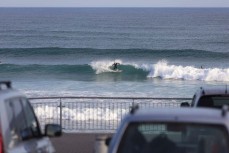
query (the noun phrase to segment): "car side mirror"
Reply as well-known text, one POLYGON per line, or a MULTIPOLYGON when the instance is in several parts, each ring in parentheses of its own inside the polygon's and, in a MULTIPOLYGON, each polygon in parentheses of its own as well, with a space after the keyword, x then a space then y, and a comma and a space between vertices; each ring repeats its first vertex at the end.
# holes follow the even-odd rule
POLYGON ((45 136, 55 137, 63 135, 62 134, 62 129, 60 125, 56 124, 46 124, 45 127, 45 136))
POLYGON ((33 138, 33 133, 31 129, 32 128, 26 128, 22 130, 21 129, 20 133, 22 140, 27 140, 31 138, 33 138))
POLYGON ((190 104, 187 102, 182 102, 180 105, 180 107, 190 107, 190 104))

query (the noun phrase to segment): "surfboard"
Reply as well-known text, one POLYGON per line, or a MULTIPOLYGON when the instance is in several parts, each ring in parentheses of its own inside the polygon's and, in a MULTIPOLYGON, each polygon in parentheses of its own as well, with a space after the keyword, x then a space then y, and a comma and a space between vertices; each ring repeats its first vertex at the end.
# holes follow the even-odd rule
POLYGON ((115 70, 112 68, 110 68, 110 72, 122 72, 122 70, 117 69, 115 70))
POLYGON ((116 69, 116 70, 111 71, 113 72, 122 72, 122 70, 116 69))
POLYGON ((108 68, 112 71, 110 72, 122 72, 122 70, 116 69, 114 71, 113 66, 111 66, 108 68))

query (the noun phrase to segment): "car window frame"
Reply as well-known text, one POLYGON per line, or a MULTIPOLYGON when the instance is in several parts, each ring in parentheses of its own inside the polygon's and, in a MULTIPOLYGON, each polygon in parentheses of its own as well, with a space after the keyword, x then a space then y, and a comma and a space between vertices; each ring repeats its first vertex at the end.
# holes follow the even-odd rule
MULTIPOLYGON (((41 131, 39 122, 37 117, 34 111, 32 106, 29 101, 28 98, 27 98, 23 96, 14 96, 16 97, 11 97, 4 100, 4 104, 5 103, 7 107, 9 106, 10 106, 10 102, 17 100, 20 104, 19 105, 21 106, 23 115, 25 120, 26 126, 28 125, 27 122, 28 122, 26 116, 25 110, 23 109, 25 109, 22 103, 22 100, 20 99, 25 99, 28 106, 30 108, 35 119, 36 125, 37 123, 37 127, 38 135, 34 137, 31 138, 41 138, 43 136, 41 131)), ((12 140, 12 135, 10 133, 12 132, 10 132, 12 127, 11 127, 12 125, 10 125, 11 124, 10 121, 9 121, 9 131, 7 132, 10 137, 7 141, 7 147, 11 148, 11 147, 21 143, 27 140, 22 140, 21 134, 19 137, 19 139, 17 139, 14 143, 12 140), (9 144, 11 143, 13 142, 13 144, 9 144)), ((13 122, 15 119, 14 114, 13 112, 12 118, 13 122)), ((16 127, 18 125, 14 125, 12 126, 16 127)), ((11 112, 13 111, 11 107, 11 112)), ((9 113, 7 116, 8 117, 9 113)), ((5 108, 7 109, 9 108, 7 108, 5 108)), ((7 119, 9 120, 9 118, 7 119)))
POLYGON ((27 124, 28 126, 28 118, 26 117, 27 115, 26 116, 25 106, 23 106, 22 98, 23 99, 25 100, 25 102, 30 110, 33 116, 37 126, 37 133, 38 131, 37 135, 34 136, 37 138, 42 137, 42 134, 40 126, 39 121, 31 104, 28 98, 24 97, 20 97, 20 101, 23 107, 24 116, 25 116, 27 124))

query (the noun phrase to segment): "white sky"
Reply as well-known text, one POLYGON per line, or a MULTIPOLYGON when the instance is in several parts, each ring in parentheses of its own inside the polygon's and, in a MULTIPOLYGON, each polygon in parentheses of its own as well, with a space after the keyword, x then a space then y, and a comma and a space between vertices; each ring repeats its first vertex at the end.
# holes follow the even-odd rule
POLYGON ((229 7, 229 0, 0 0, 0 7, 229 7))

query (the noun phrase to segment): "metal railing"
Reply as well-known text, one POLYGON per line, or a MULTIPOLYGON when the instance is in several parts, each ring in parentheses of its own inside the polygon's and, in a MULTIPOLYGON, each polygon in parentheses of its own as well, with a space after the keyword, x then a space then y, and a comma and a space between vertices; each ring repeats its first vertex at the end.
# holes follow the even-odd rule
POLYGON ((31 103, 40 122, 42 127, 48 123, 57 123, 61 125, 64 131, 73 132, 113 132, 117 127, 120 122, 127 113, 129 113, 130 109, 134 104, 138 104, 140 108, 148 108, 171 107, 179 107, 181 102, 190 102, 192 98, 162 98, 140 97, 84 97, 80 96, 78 97, 44 97, 30 98, 31 103))

